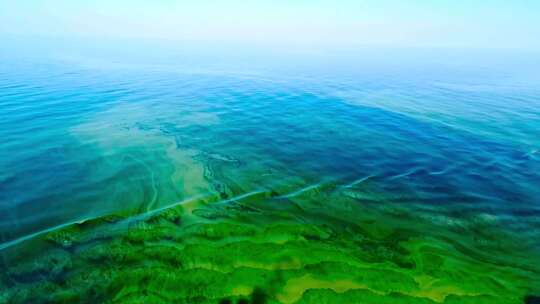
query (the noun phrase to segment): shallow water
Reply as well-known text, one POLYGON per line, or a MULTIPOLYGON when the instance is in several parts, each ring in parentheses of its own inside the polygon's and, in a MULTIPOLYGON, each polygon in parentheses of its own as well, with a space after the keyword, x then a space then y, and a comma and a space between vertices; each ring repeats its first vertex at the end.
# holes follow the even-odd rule
POLYGON ((422 50, 320 54, 257 53, 158 51, 152 56, 141 54, 123 56, 114 50, 98 52, 49 48, 39 56, 9 50, 0 55, 0 247, 1 253, 0 302, 62 302, 229 303, 243 298, 254 303, 355 303, 413 303, 522 303, 526 296, 540 294, 540 91, 537 61, 529 55, 475 54, 422 50))

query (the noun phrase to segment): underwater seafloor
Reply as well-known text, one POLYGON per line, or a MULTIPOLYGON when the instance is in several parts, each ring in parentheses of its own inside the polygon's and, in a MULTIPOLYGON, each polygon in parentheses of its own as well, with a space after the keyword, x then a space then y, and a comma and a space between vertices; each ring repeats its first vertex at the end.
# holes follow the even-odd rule
POLYGON ((540 295, 540 110, 540 88, 533 85, 537 79, 521 70, 474 69, 457 65, 432 63, 421 67, 372 66, 367 64, 355 70, 347 65, 330 73, 327 65, 313 71, 308 64, 294 71, 272 70, 188 69, 161 64, 141 65, 69 57, 57 61, 15 60, 0 67, 0 241, 0 303, 431 303, 534 303, 540 295))

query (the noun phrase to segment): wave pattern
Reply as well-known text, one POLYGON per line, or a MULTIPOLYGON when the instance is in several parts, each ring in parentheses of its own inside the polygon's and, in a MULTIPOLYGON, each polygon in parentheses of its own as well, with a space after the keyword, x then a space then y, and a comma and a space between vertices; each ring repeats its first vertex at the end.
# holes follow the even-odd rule
POLYGON ((162 66, 68 65, 61 63, 13 62, 0 67, 0 250, 2 254, 0 286, 6 290, 0 301, 44 303, 68 301, 156 302, 223 303, 250 298, 253 303, 355 302, 430 303, 521 303, 525 297, 540 292, 540 145, 537 132, 540 128, 540 91, 525 81, 474 76, 472 80, 452 70, 415 75, 395 75, 389 72, 325 72, 317 69, 255 73, 181 70, 162 66))

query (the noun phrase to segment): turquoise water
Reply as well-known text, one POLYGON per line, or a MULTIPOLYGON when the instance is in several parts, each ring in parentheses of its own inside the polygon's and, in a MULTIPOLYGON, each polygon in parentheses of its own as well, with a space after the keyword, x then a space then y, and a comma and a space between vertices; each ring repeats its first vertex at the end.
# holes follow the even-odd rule
MULTIPOLYGON (((511 237, 497 244, 517 266, 539 274, 526 259, 540 252, 540 66, 532 55, 495 53, 469 53, 452 50, 395 50, 293 54, 278 52, 189 51, 160 49, 136 54, 106 49, 48 49, 39 55, 11 49, 0 55, 0 251, 13 250, 27 242, 65 226, 119 212, 136 215, 206 197, 219 197, 208 203, 218 205, 263 193, 270 198, 257 204, 277 206, 285 199, 334 188, 364 208, 390 213, 398 209, 435 225, 459 225, 464 238, 476 234, 467 222, 487 221, 511 237)), ((333 201, 319 202, 324 208, 331 208, 333 201)), ((538 285, 530 285, 530 293, 538 292, 538 285)), ((3 268, 14 266, 5 260, 3 268)))

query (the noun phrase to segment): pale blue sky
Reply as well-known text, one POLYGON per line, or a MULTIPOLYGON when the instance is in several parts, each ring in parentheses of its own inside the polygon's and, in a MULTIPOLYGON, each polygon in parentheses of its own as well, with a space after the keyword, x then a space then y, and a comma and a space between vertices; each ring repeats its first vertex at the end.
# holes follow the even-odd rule
POLYGON ((312 46, 394 46, 496 48, 513 48, 529 50, 540 50, 540 0, 472 0, 468 1, 430 0, 276 0, 272 1, 206 0, 192 1, 170 0, 104 0, 84 1, 62 0, 0 0, 0 35, 56 37, 82 37, 116 39, 163 39, 175 41, 218 41, 291 46, 299 45, 312 46))

